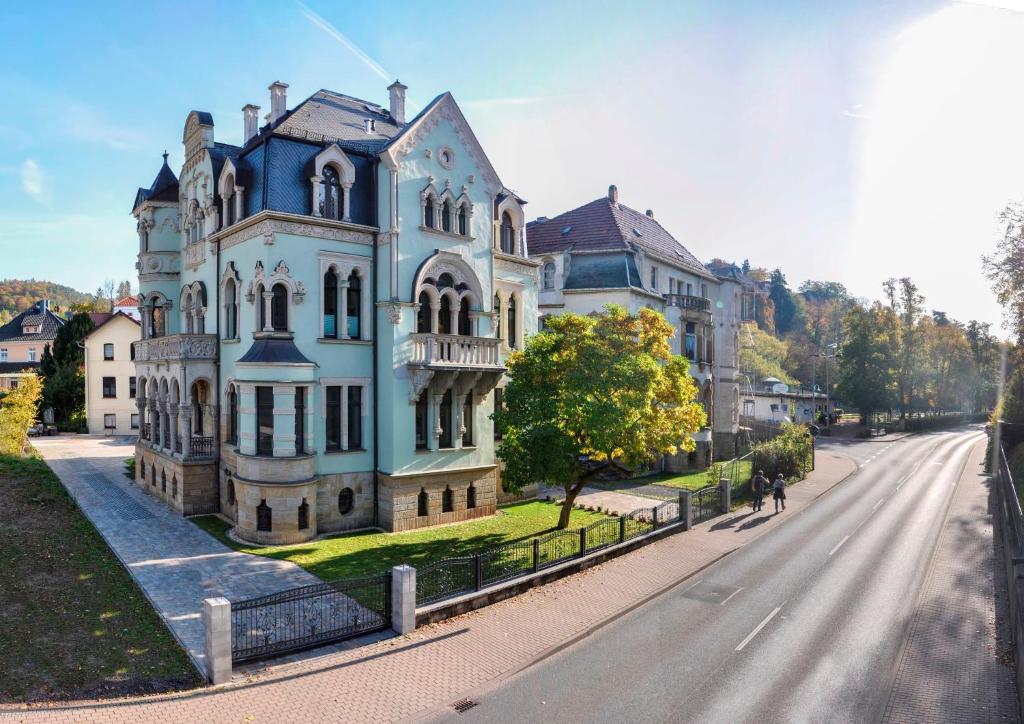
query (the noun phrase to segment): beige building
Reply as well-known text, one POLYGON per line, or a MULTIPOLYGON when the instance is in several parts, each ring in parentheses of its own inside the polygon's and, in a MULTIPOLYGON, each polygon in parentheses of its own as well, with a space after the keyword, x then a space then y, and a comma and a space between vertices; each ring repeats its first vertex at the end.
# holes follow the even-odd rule
POLYGON ((138 435, 139 417, 136 401, 136 382, 132 343, 141 339, 140 323, 121 311, 106 316, 84 340, 85 355, 86 410, 87 426, 89 434, 138 435))

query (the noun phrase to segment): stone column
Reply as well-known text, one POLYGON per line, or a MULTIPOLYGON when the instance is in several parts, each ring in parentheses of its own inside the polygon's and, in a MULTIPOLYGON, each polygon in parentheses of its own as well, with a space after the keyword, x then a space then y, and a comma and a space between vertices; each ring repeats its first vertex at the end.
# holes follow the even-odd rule
POLYGON ((431 322, 430 320, 431 333, 435 334, 439 333, 439 321, 440 301, 431 300, 430 302, 431 322))
POLYGON ((139 418, 139 433, 141 439, 145 439, 142 433, 147 418, 146 415, 146 399, 144 395, 136 397, 136 406, 138 410, 139 418))
POLYGON ((728 514, 731 510, 731 480, 723 478, 719 482, 721 508, 721 512, 728 514))
POLYGON ((170 451, 173 456, 176 446, 178 432, 179 406, 175 404, 170 404, 168 408, 170 440, 170 451))
POLYGON ((315 217, 320 217, 321 215, 319 207, 319 189, 322 177, 318 175, 310 177, 311 187, 311 215, 315 217))
POLYGON ((161 417, 161 447, 170 453, 173 450, 169 447, 171 434, 169 429, 170 421, 168 406, 166 404, 162 406, 161 417))
POLYGON ((244 188, 236 185, 233 190, 234 192, 231 201, 234 205, 234 213, 233 218, 235 222, 239 221, 243 216, 244 206, 244 188))
POLYGON ((342 183, 341 188, 342 201, 343 207, 342 220, 347 222, 351 221, 350 214, 350 191, 352 187, 353 183, 342 183))
POLYGON ((262 294, 264 307, 264 324, 261 331, 268 332, 273 331, 271 312, 271 303, 273 296, 273 291, 264 290, 262 294))
POLYGON ((692 526, 692 491, 687 489, 681 489, 679 492, 679 498, 680 520, 682 521, 684 530, 689 530, 692 526))
POLYGON ((181 410, 182 422, 182 454, 183 458, 187 458, 191 456, 191 448, 192 426, 191 424, 192 410, 191 400, 187 400, 185 405, 183 405, 181 410))
POLYGON ((428 417, 433 424, 432 430, 428 438, 428 449, 433 450, 439 449, 439 439, 442 431, 440 413, 441 415, 441 402, 443 398, 443 394, 434 394, 432 390, 427 390, 422 394, 429 394, 428 417))
POLYGON ((393 566, 391 579, 392 595, 392 629, 398 634, 408 634, 416 629, 416 569, 408 565, 393 566))
POLYGON ((205 632, 204 648, 207 677, 212 684, 222 684, 230 681, 232 674, 231 615, 231 605, 228 599, 221 597, 204 599, 203 604, 203 617, 205 632))
POLYGON ((347 294, 349 287, 349 282, 347 277, 344 279, 339 279, 337 288, 338 298, 337 313, 338 337, 341 339, 349 339, 347 317, 347 294))

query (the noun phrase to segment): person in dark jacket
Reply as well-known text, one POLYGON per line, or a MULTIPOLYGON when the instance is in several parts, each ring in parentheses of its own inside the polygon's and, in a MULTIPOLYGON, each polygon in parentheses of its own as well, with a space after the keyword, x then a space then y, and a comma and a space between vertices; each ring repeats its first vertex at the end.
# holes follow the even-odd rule
POLYGON ((785 479, 782 473, 779 473, 773 484, 773 496, 775 504, 775 512, 778 513, 780 504, 783 511, 785 510, 785 479))
POLYGON ((751 481, 751 490, 753 501, 752 509, 756 512, 761 511, 763 504, 763 497, 765 492, 768 487, 769 483, 762 470, 758 470, 756 474, 751 481))

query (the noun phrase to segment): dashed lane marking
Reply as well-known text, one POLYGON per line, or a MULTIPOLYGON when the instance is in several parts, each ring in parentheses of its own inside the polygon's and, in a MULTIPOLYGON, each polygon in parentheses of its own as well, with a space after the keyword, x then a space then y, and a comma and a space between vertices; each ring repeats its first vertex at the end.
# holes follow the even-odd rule
POLYGON ((736 647, 735 651, 739 652, 744 649, 747 644, 779 613, 781 609, 781 606, 776 608, 736 647))
POLYGON ((847 535, 828 553, 830 557, 837 552, 844 543, 851 537, 847 535))

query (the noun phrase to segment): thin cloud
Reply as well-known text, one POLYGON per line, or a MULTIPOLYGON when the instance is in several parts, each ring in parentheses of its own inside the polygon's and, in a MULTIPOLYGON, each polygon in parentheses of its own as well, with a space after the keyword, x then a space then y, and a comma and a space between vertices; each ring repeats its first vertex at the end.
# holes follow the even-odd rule
POLYGON ((63 131, 70 136, 83 141, 105 145, 116 150, 138 150, 147 147, 147 140, 144 134, 134 129, 109 123, 96 110, 82 103, 70 103, 63 109, 61 114, 63 131))
POLYGON ((869 118, 869 115, 863 112, 864 106, 863 104, 856 104, 850 108, 842 110, 842 114, 847 117, 859 119, 865 119, 869 118))
POLYGON ((45 173, 39 163, 33 159, 26 159, 21 166, 21 182, 22 190, 30 197, 36 201, 44 204, 48 203, 49 197, 46 184, 45 173))
POLYGON ((297 0, 300 11, 307 19, 340 43, 351 52, 365 65, 381 78, 386 81, 391 81, 394 77, 379 64, 329 22, 317 14, 303 3, 297 0))
POLYGON ((503 97, 487 99, 472 100, 461 103, 462 107, 484 110, 494 108, 500 108, 531 105, 539 103, 550 102, 553 98, 545 97, 536 96, 532 97, 503 97))

